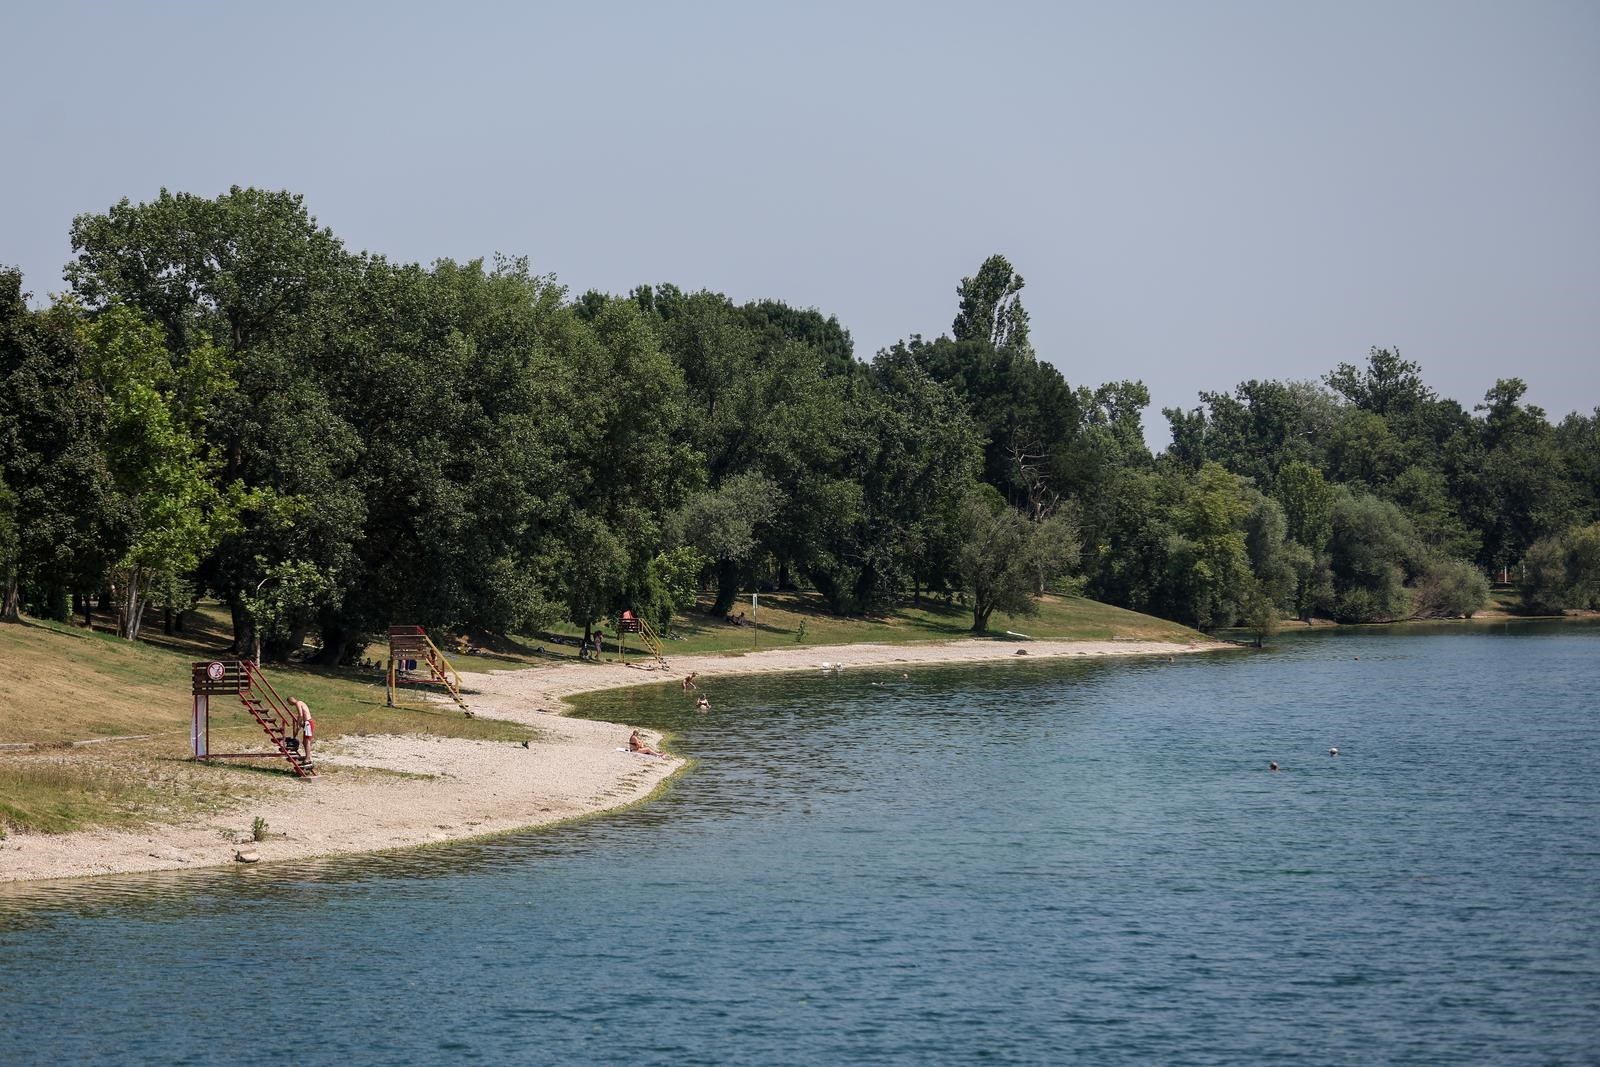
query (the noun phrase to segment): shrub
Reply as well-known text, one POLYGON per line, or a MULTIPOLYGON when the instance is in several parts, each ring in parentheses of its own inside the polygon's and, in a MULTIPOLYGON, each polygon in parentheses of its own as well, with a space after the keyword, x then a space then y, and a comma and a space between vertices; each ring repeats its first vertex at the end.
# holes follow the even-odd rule
POLYGON ((251 830, 251 834, 252 840, 259 842, 266 838, 268 831, 268 825, 264 818, 258 816, 253 819, 251 830))
POLYGON ((1428 563, 1412 590, 1412 614, 1414 618, 1470 618, 1488 601, 1490 590, 1488 579, 1471 564, 1454 560, 1435 560, 1428 563))
POLYGON ((1410 593, 1403 585, 1398 567, 1375 578, 1373 587, 1357 586, 1345 589, 1335 599, 1333 615, 1335 620, 1342 623, 1360 623, 1389 622, 1408 617, 1410 613, 1410 593))
POLYGON ((1585 608, 1600 607, 1600 522, 1586 527, 1571 529, 1560 535, 1539 540, 1531 546, 1524 560, 1518 586, 1526 610, 1536 614, 1558 614, 1568 608, 1585 608))

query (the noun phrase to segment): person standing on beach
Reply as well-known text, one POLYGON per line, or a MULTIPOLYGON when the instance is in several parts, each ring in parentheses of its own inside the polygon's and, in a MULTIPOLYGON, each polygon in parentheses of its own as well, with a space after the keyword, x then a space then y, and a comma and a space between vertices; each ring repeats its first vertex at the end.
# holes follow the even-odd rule
POLYGON ((300 748, 302 758, 308 762, 311 758, 311 744, 314 731, 314 720, 311 715, 308 705, 302 700, 296 697, 289 697, 289 703, 294 712, 295 724, 300 735, 300 748))

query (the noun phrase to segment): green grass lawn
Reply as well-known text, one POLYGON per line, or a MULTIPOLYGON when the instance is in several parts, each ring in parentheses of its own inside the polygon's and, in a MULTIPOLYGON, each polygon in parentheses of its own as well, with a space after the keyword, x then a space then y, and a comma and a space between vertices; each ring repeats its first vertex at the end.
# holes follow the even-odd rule
POLYGON ((1498 586, 1491 589, 1488 609, 1515 615, 1523 613, 1525 609, 1520 592, 1513 586, 1498 586))
MULTIPOLYGON (((879 616, 841 617, 830 614, 819 596, 810 593, 762 593, 757 609, 752 609, 747 595, 732 612, 740 623, 711 617, 700 610, 674 620, 665 644, 670 654, 745 653, 763 648, 861 643, 899 643, 943 641, 973 637, 971 609, 926 600, 920 607, 905 603, 879 616)), ((1042 640, 1154 640, 1192 643, 1206 638, 1188 627, 1078 597, 1049 595, 1040 601, 1038 614, 1031 617, 993 615, 987 638, 1013 642, 1006 630, 1042 640)), ((500 660, 502 665, 547 663, 576 660, 581 630, 566 626, 539 637, 518 637, 489 655, 456 660, 461 669, 477 669, 476 660, 500 660), (551 643, 551 635, 564 638, 571 643, 551 643)), ((607 627, 607 660, 616 657, 613 627, 607 627)), ((637 635, 628 635, 628 655, 642 655, 637 635)))

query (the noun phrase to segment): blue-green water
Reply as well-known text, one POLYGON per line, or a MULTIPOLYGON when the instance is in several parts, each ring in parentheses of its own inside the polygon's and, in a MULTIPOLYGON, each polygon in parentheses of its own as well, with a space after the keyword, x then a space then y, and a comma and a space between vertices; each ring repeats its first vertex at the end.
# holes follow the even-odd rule
POLYGON ((677 691, 611 695, 592 712, 667 727, 699 764, 657 802, 613 817, 478 844, 337 863, 133 879, 0 895, 0 1063, 650 1063, 1563 1064, 1600 1061, 1600 627, 1508 627, 1289 637, 1275 651, 1102 663, 1010 663, 974 668, 717 681, 712 714, 696 717, 677 691))

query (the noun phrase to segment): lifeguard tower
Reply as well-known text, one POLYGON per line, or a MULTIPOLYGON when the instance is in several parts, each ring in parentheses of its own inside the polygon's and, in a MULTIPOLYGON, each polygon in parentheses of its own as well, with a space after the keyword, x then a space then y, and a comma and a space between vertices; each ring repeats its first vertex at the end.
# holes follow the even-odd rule
POLYGON ((398 694, 402 685, 441 687, 462 710, 471 714, 461 692, 461 678, 458 672, 420 626, 393 626, 388 629, 389 649, 386 673, 388 707, 396 707, 398 694))
POLYGON ((316 773, 308 753, 301 751, 294 735, 297 729, 296 717, 285 700, 277 693, 252 660, 215 660, 194 663, 192 669, 194 699, 191 730, 193 758, 200 760, 213 759, 284 758, 299 778, 315 777, 316 773), (211 750, 210 729, 211 700, 212 696, 237 697, 273 744, 275 752, 215 752, 211 750))
POLYGON ((619 618, 618 625, 619 647, 623 663, 626 664, 626 651, 625 636, 628 632, 637 634, 647 654, 656 660, 655 666, 646 669, 665 669, 664 647, 659 634, 647 619, 637 615, 630 610, 624 610, 619 618))

